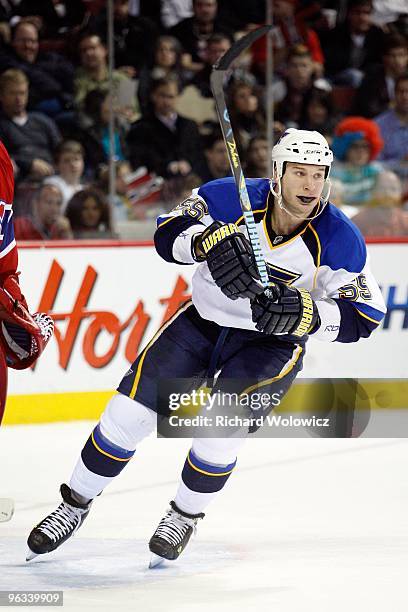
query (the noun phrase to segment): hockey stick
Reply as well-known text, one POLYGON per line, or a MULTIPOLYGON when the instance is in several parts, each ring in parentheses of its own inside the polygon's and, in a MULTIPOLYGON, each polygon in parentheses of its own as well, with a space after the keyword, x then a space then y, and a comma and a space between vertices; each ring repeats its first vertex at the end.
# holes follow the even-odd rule
POLYGON ((214 66, 210 78, 211 89, 215 100, 215 105, 232 172, 238 192, 238 196, 249 238, 254 254, 257 268, 260 275, 262 285, 266 287, 274 285, 269 280, 266 266, 258 233, 240 160, 227 108, 224 90, 224 78, 233 61, 256 40, 268 32, 272 26, 265 25, 249 33, 237 41, 219 60, 214 66))
POLYGON ((14 503, 12 499, 4 498, 0 498, 0 522, 5 522, 9 521, 12 517, 14 512, 14 503))

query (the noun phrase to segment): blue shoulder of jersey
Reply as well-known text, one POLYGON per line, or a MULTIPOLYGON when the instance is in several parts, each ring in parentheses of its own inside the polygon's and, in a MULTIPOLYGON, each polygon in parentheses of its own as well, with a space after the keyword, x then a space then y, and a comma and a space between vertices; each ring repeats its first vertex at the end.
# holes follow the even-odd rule
MULTIPOLYGON (((200 187, 198 194, 204 199, 208 206, 210 216, 214 219, 227 223, 232 222, 237 222, 243 214, 241 209, 235 181, 231 176, 206 183, 200 187)), ((266 211, 268 195, 270 191, 269 179, 264 178, 246 179, 247 188, 253 212, 259 212, 266 211)))
POLYGON ((312 226, 318 234, 321 250, 320 265, 327 265, 333 270, 344 269, 350 272, 357 273, 361 272, 365 265, 367 257, 367 251, 363 236, 358 228, 337 207, 330 203, 328 203, 324 211, 316 220, 311 222, 312 226))

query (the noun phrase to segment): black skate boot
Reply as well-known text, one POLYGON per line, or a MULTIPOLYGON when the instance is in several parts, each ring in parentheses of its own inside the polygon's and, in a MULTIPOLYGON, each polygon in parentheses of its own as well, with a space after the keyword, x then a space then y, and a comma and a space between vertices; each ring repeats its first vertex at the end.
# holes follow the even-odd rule
POLYGON ((56 510, 51 513, 36 526, 30 533, 27 543, 29 549, 26 560, 29 561, 38 555, 48 553, 56 549, 74 534, 82 524, 89 512, 92 501, 86 504, 81 504, 72 498, 71 489, 65 484, 61 484, 60 491, 63 501, 56 510))
POLYGON ((198 520, 204 517, 204 513, 194 515, 183 512, 176 505, 174 501, 170 501, 170 508, 159 524, 149 543, 149 549, 153 554, 149 566, 151 568, 155 567, 165 560, 173 560, 177 559, 186 546, 192 534, 195 533, 198 520))

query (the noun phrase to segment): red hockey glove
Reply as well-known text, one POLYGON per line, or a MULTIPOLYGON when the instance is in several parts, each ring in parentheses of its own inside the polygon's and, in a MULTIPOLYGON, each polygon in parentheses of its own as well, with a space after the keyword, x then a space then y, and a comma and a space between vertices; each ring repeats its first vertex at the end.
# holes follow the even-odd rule
POLYGON ((50 316, 44 313, 37 313, 32 316, 27 309, 25 300, 21 293, 17 281, 12 279, 5 281, 3 288, 0 287, 0 340, 6 359, 7 365, 15 369, 24 369, 30 367, 41 354, 53 333, 54 324, 50 316))

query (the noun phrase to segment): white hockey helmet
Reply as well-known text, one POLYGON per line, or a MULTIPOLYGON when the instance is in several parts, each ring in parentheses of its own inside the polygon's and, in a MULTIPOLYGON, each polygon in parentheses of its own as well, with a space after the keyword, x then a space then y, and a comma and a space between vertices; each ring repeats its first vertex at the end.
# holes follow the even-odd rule
POLYGON ((272 150, 272 160, 276 167, 279 178, 283 175, 283 169, 284 162, 295 162, 304 164, 323 165, 327 167, 326 178, 329 174, 331 165, 333 161, 333 154, 329 147, 328 143, 324 136, 316 131, 302 130, 288 127, 272 150))
POLYGON ((272 192, 277 196, 281 206, 281 191, 280 180, 283 175, 285 162, 296 162, 302 164, 321 165, 326 166, 325 183, 321 198, 327 203, 330 192, 330 183, 329 176, 331 165, 333 161, 333 154, 324 136, 316 131, 303 130, 292 128, 288 128, 282 135, 279 140, 272 149, 272 159, 274 171, 274 178, 277 182, 277 190, 272 187, 272 192))

